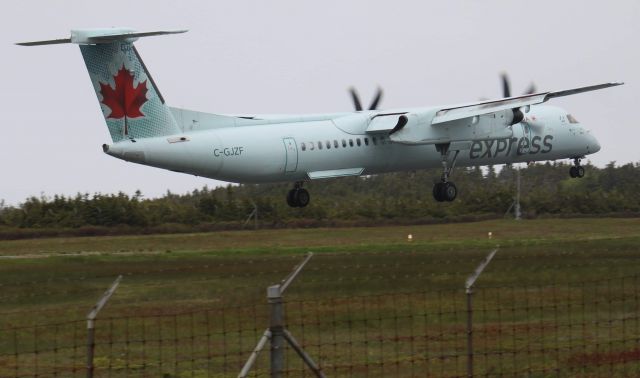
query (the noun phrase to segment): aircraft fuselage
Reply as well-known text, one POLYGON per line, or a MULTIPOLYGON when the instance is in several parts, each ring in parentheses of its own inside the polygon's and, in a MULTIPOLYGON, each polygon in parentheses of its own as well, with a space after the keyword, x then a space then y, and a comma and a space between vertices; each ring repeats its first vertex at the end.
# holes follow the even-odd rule
MULTIPOLYGON (((443 157, 436 147, 437 143, 412 145, 394 142, 384 133, 350 133, 338 127, 332 119, 321 120, 260 124, 252 126, 226 127, 200 131, 190 131, 172 136, 120 141, 104 149, 108 154, 128 161, 219 180, 238 183, 294 182, 315 178, 363 175, 441 167, 443 157)), ((540 105, 531 108, 524 122, 508 127, 510 136, 474 140, 458 151, 456 166, 475 166, 551 160, 582 157, 598 151, 601 147, 590 132, 568 117, 568 113, 560 108, 540 105)), ((453 151, 447 157, 450 164, 454 158, 453 151)))

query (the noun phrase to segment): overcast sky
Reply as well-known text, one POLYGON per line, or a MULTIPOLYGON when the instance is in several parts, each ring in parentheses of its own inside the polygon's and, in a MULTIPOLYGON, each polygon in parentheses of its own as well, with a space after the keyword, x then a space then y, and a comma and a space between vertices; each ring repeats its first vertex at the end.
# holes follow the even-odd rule
POLYGON ((216 113, 294 113, 348 111, 353 107, 345 89, 355 84, 367 104, 378 84, 385 88, 382 108, 449 104, 500 96, 499 72, 508 71, 514 94, 524 90, 532 79, 540 90, 556 90, 611 81, 626 81, 626 86, 553 100, 594 131, 603 149, 589 160, 600 166, 614 160, 620 163, 640 161, 640 126, 638 122, 640 65, 640 0, 601 1, 370 1, 325 0, 249 1, 32 1, 22 0, 3 3, 0 19, 0 108, 2 116, 0 144, 0 198, 13 205, 32 195, 47 195, 141 190, 146 197, 155 197, 169 190, 180 193, 220 182, 128 163, 105 155, 100 146, 111 141, 79 50, 74 44, 30 48, 14 46, 13 42, 67 37, 70 28, 128 26, 142 31, 173 28, 189 28, 188 34, 141 39, 136 45, 169 105, 216 113))

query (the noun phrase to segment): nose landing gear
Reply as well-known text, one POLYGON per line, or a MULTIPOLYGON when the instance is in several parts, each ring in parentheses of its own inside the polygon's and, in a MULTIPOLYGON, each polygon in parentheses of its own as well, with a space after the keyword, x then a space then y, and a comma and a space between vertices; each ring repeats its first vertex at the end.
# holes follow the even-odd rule
POLYGON ((457 193, 457 189, 454 183, 446 181, 448 182, 440 182, 435 184, 433 188, 433 193, 434 199, 439 202, 443 202, 446 201, 450 202, 456 199, 457 193))
POLYGON ((302 182, 296 182, 294 188, 289 191, 286 198, 287 204, 291 207, 301 207, 299 208, 305 207, 309 204, 310 200, 310 196, 307 190, 302 188, 302 182))
POLYGON ((580 164, 580 162, 581 158, 575 158, 574 161, 574 166, 571 167, 569 171, 571 179, 572 178, 580 178, 584 177, 585 173, 585 169, 580 164))
POLYGON ((447 160, 449 153, 449 145, 436 145, 437 150, 441 153, 441 156, 443 171, 441 178, 441 182, 436 183, 433 188, 433 196, 436 201, 441 202, 452 202, 457 196, 457 189, 454 183, 449 181, 449 177, 454 169, 459 152, 458 149, 455 153, 451 166, 449 168, 447 160))

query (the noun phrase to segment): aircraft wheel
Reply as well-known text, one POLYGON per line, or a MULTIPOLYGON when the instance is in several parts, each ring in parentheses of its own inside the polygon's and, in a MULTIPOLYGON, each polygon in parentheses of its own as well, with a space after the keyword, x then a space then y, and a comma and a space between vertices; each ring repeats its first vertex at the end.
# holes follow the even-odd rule
POLYGON ((580 166, 576 167, 575 166, 576 176, 578 178, 583 178, 585 174, 585 170, 584 167, 580 166))
POLYGON ((296 191, 295 189, 291 189, 288 193, 286 198, 287 204, 291 207, 298 207, 297 202, 296 204, 295 197, 296 191))
POLYGON ((441 191, 443 199, 449 202, 450 202, 454 201, 457 196, 457 189, 455 185, 451 182, 446 182, 448 183, 444 183, 443 188, 441 191))
POLYGON ((295 201, 298 207, 305 207, 309 204, 310 200, 310 196, 307 190, 302 188, 298 189, 297 188, 295 195, 294 194, 295 201))
POLYGON ((433 185, 433 196, 436 201, 441 202, 443 201, 442 191, 442 187, 444 183, 440 182, 437 183, 433 185))
POLYGON ((571 178, 576 178, 577 176, 577 170, 575 166, 571 166, 573 167, 570 167, 569 173, 571 178))

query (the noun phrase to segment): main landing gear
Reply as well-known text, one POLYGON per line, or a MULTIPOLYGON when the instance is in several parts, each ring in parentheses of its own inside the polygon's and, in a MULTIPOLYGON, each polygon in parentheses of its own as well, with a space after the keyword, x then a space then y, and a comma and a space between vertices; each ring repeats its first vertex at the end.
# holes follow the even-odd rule
POLYGON ((294 188, 289 191, 286 198, 287 204, 291 207, 301 207, 299 208, 305 207, 309 204, 310 200, 310 196, 307 190, 302 188, 302 182, 296 182, 294 188))
POLYGON ((580 164, 580 162, 581 158, 575 158, 574 161, 574 166, 571 167, 569 172, 571 178, 580 178, 584 177, 585 173, 585 169, 580 164))
POLYGON ((447 160, 449 153, 449 145, 436 145, 436 149, 441 153, 443 172, 441 178, 441 182, 436 183, 433 188, 433 195, 435 200, 439 202, 453 202, 457 196, 457 189, 454 183, 449 181, 449 177, 452 173, 458 156, 459 151, 456 151, 450 168, 448 165, 447 160))

